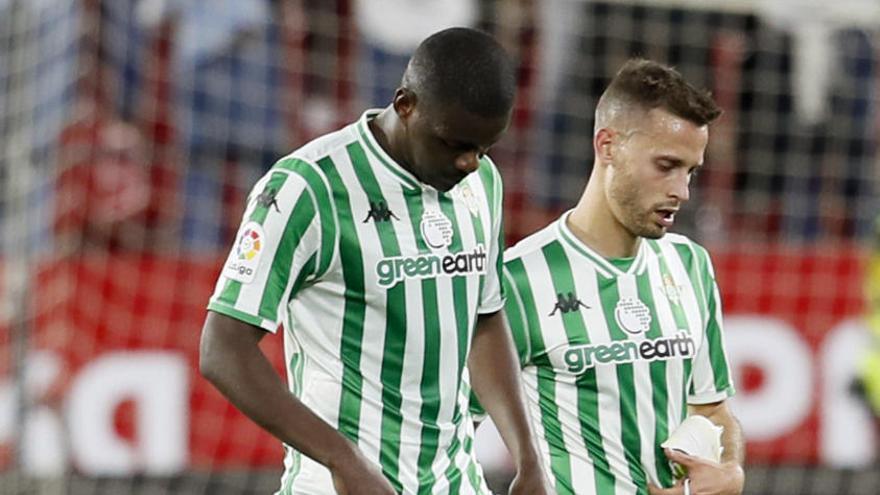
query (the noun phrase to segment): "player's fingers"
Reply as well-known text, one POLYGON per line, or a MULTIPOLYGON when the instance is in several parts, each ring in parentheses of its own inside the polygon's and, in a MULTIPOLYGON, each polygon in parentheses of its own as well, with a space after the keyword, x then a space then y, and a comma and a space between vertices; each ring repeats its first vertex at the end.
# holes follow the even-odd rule
POLYGON ((686 467, 688 467, 699 463, 699 459, 693 456, 688 455, 681 451, 667 448, 668 449, 664 449, 667 458, 672 461, 676 462, 686 467))
POLYGON ((650 482, 648 486, 648 491, 650 495, 683 495, 683 486, 679 483, 672 487, 668 488, 661 488, 657 486, 650 482))

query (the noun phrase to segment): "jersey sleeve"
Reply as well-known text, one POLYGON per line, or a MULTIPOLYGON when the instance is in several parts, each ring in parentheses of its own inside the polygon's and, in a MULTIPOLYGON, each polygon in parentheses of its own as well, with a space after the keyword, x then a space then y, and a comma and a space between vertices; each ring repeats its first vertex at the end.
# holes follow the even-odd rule
POLYGON ((689 391, 688 404, 705 404, 721 401, 734 395, 735 391, 725 347, 724 340, 722 318, 722 309, 719 291, 709 255, 703 248, 696 246, 697 254, 701 270, 700 278, 703 282, 706 304, 706 313, 703 341, 695 356, 692 379, 689 391))
POLYGON ((530 363, 532 358, 531 354, 530 337, 528 330, 527 319, 518 288, 516 286, 513 277, 505 266, 503 270, 503 289, 506 296, 505 308, 505 315, 512 335, 520 365, 522 368, 530 363))
POLYGON ((487 260, 487 272, 478 310, 479 314, 489 314, 500 310, 504 307, 505 295, 501 280, 502 265, 504 248, 503 207, 503 187, 501 177, 493 163, 489 162, 486 166, 482 167, 480 171, 483 175, 483 180, 491 185, 486 189, 488 198, 491 203, 490 208, 492 220, 491 244, 489 250, 489 256, 487 260), (482 170, 488 170, 485 174, 482 170))
POLYGON ((315 191, 322 186, 316 171, 307 163, 297 160, 277 164, 255 185, 248 199, 248 204, 231 250, 223 266, 207 309, 241 320, 274 333, 286 315, 287 302, 308 282, 315 280, 319 276, 331 253, 333 227, 331 215, 326 214, 322 198, 326 200, 327 190, 315 191))

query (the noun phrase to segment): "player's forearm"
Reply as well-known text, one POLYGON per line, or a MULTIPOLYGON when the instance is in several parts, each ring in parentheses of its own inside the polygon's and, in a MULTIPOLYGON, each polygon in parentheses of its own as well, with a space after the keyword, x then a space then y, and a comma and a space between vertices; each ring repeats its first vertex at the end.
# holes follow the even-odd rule
POLYGON ((291 394, 257 345, 264 331, 253 327, 240 327, 246 324, 209 311, 202 337, 200 353, 200 372, 234 405, 257 424, 282 441, 332 470, 334 463, 345 462, 354 455, 356 447, 291 394))
POLYGON ((722 458, 722 462, 735 462, 741 466, 744 464, 745 452, 744 441, 740 424, 734 416, 727 414, 724 419, 720 419, 716 424, 724 425, 724 430, 721 441, 723 447, 722 458))
POLYGON ((695 414, 700 414, 706 417, 715 424, 723 427, 723 431, 721 439, 723 450, 721 459, 723 463, 730 462, 735 462, 742 467, 744 463, 745 451, 744 440, 741 427, 739 422, 731 412, 726 402, 720 402, 720 403, 701 406, 691 406, 691 412, 695 414))
POLYGON ((530 468, 538 465, 539 459, 532 432, 527 415, 520 382, 520 370, 510 335, 503 318, 503 313, 499 312, 494 314, 480 316, 468 360, 468 365, 473 388, 482 405, 490 416, 519 468, 530 468))

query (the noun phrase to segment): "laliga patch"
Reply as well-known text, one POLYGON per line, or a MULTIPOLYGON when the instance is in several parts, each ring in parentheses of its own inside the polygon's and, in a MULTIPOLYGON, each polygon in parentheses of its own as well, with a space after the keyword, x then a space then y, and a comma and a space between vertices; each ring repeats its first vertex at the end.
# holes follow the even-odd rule
POLYGON ((254 280, 262 254, 265 249, 265 235, 261 225, 255 222, 249 222, 243 228, 233 248, 224 270, 224 275, 228 278, 244 283, 249 283, 254 280))

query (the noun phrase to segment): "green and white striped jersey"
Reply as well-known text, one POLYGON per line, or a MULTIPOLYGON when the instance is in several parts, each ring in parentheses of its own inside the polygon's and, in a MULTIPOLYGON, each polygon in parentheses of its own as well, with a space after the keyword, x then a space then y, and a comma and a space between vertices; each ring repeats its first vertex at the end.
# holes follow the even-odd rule
POLYGON ((734 392, 723 343, 720 300, 708 252, 681 235, 668 234, 659 240, 643 239, 635 259, 607 260, 579 241, 566 226, 567 212, 557 221, 506 251, 503 276, 507 297, 506 310, 521 363, 528 405, 539 439, 547 473, 559 494, 647 494, 647 482, 669 487, 673 481, 672 472, 660 445, 687 415, 687 404, 711 403, 731 396, 734 392))
MULTIPOLYGON (((371 109, 355 123, 312 142, 279 161, 254 187, 234 246, 220 276, 208 308, 274 332, 283 323, 288 380, 291 391, 324 420, 358 444, 367 457, 379 465, 399 492, 409 494, 488 494, 473 448, 473 428, 467 413, 469 383, 466 362, 478 314, 497 312, 504 304, 500 279, 502 245, 502 184, 496 167, 485 157, 477 170, 445 194, 421 183, 380 149, 367 124, 380 111, 371 109)), ((330 473, 322 466, 287 446, 280 494, 333 494, 330 473)))

